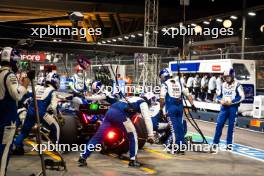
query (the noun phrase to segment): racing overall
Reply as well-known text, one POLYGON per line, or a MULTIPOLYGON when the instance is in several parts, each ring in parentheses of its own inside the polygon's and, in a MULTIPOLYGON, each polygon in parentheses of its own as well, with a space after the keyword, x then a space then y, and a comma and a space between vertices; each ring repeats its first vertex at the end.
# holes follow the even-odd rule
POLYGON ((19 88, 18 81, 14 73, 7 67, 2 67, 0 70, 0 140, 1 142, 0 147, 1 165, 0 172, 0 176, 4 176, 5 174, 9 158, 9 152, 12 145, 14 136, 16 129, 16 122, 18 118, 17 109, 17 101, 20 100, 23 95, 26 91, 24 87, 20 86, 19 88))
MULTIPOLYGON (((52 139, 54 140, 53 142, 59 141, 60 133, 60 128, 58 123, 55 118, 51 115, 50 116, 51 113, 46 113, 47 111, 51 111, 51 109, 55 116, 57 113, 57 106, 58 100, 56 97, 56 95, 54 87, 50 85, 46 86, 48 87, 40 86, 36 86, 36 97, 39 110, 39 112, 40 122, 47 126, 48 126, 51 131, 52 139)), ((31 102, 28 109, 25 121, 21 131, 21 134, 16 138, 14 142, 17 147, 23 147, 23 141, 28 135, 35 123, 35 118, 34 101, 31 101, 31 102)))
POLYGON ((232 81, 234 82, 230 85, 226 82, 223 83, 220 90, 220 95, 216 97, 218 102, 222 99, 226 100, 229 99, 232 101, 231 105, 227 106, 228 105, 222 105, 221 108, 219 115, 218 115, 216 128, 213 143, 218 145, 222 134, 222 130, 224 126, 227 119, 228 119, 228 123, 227 140, 226 138, 227 145, 233 143, 233 131, 235 123, 239 105, 245 98, 245 97, 242 85, 237 82, 238 81, 232 81))
POLYGON ((31 103, 32 100, 33 102, 33 96, 31 92, 27 92, 21 99, 22 100, 18 101, 18 108, 17 112, 19 117, 17 120, 17 127, 19 127, 19 126, 24 124, 24 121, 26 117, 27 111, 28 108, 30 103, 31 103))
POLYGON ((74 94, 74 97, 72 101, 73 103, 74 108, 77 112, 79 109, 79 105, 82 104, 86 104, 87 102, 85 101, 83 96, 81 95, 88 90, 87 89, 86 83, 84 77, 77 75, 79 74, 74 74, 69 80, 69 85, 74 94))
POLYGON ((168 116, 167 118, 170 126, 172 137, 172 143, 173 145, 177 144, 179 145, 183 143, 184 143, 184 136, 183 115, 183 110, 182 93, 187 96, 188 92, 187 89, 182 90, 181 84, 180 84, 178 80, 174 79, 169 79, 163 83, 161 87, 161 91, 160 98, 164 98, 165 100, 165 104, 166 112, 168 116))
POLYGON ((84 77, 77 75, 79 74, 75 74, 70 78, 69 83, 69 85, 71 89, 74 93, 82 93, 86 91, 87 89, 86 83, 84 77))
POLYGON ((160 104, 158 101, 157 103, 149 108, 151 118, 153 126, 153 130, 156 131, 161 131, 165 130, 168 126, 168 123, 164 121, 164 120, 160 118, 160 104))
MULTIPOLYGON (((135 112, 140 113, 141 113, 145 121, 148 133, 149 136, 153 136, 153 129, 152 124, 149 113, 148 105, 142 98, 138 97, 130 97, 127 99, 128 103, 124 100, 119 101, 113 104, 107 112, 105 116, 104 120, 96 133, 87 144, 87 146, 91 145, 101 144, 108 129, 113 126, 117 127, 124 132, 127 137, 129 141, 130 157, 131 160, 135 160, 136 154, 137 156, 138 145, 137 134, 134 125, 130 119, 131 115, 127 110, 128 109, 132 107, 135 112)), ((88 150, 86 150, 81 156, 82 158, 87 159, 90 155, 92 151, 88 150)))

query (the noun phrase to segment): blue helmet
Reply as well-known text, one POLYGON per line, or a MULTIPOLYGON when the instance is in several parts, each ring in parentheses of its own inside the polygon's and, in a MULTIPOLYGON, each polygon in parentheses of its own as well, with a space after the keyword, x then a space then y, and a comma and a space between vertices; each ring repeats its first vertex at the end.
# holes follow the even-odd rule
POLYGON ((46 84, 50 84, 56 89, 58 89, 60 85, 60 78, 58 74, 53 72, 50 72, 46 77, 46 84))
POLYGON ((42 76, 37 79, 37 84, 43 86, 45 83, 45 77, 42 76))
POLYGON ((103 84, 99 81, 95 81, 93 82, 91 87, 93 92, 96 93, 98 93, 99 89, 100 91, 103 86, 103 84))
POLYGON ((162 70, 161 70, 159 74, 159 76, 161 79, 165 79, 165 80, 169 79, 171 75, 169 70, 170 69, 166 68, 162 70))

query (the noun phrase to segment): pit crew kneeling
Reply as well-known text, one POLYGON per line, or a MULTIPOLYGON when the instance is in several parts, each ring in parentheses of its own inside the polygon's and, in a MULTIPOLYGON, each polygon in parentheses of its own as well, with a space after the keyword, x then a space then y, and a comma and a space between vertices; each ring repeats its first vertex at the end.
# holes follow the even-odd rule
MULTIPOLYGON (((165 107, 166 113, 170 128, 172 137, 172 142, 171 146, 166 146, 166 148, 171 148, 171 154, 184 154, 184 151, 180 150, 183 143, 184 144, 185 143, 184 139, 184 135, 183 112, 184 107, 183 106, 183 96, 186 96, 190 102, 193 108, 194 108, 191 95, 189 94, 188 90, 183 88, 178 78, 171 78, 170 73, 168 69, 164 69, 160 72, 159 76, 162 82, 160 94, 160 109, 161 111, 165 105, 165 107)), ((163 110, 159 113, 163 114, 163 110)))
POLYGON ((213 143, 218 145, 222 134, 222 130, 224 126, 227 119, 229 120, 228 125, 227 137, 226 141, 227 145, 227 150, 232 150, 233 136, 233 132, 236 118, 238 110, 238 108, 240 104, 245 98, 244 91, 242 85, 239 83, 234 79, 235 75, 233 68, 224 71, 224 75, 225 82, 222 84, 219 95, 217 97, 217 102, 221 103, 221 107, 219 115, 218 115, 216 128, 213 143))
MULTIPOLYGON (((149 106, 151 106, 151 100, 156 96, 151 92, 145 94, 141 97, 129 97, 125 99, 119 101, 111 105, 110 109, 106 113, 104 120, 96 133, 87 144, 87 146, 92 145, 101 144, 104 138, 106 131, 113 126, 117 127, 124 132, 127 137, 129 142, 129 146, 130 156, 129 166, 135 167, 139 167, 141 165, 136 160, 137 153, 138 149, 138 143, 136 130, 130 118, 136 113, 141 113, 144 119, 147 129, 148 133, 148 137, 147 141, 150 143, 154 143, 153 127, 149 112, 149 106)), ((81 154, 78 163, 80 167, 87 165, 86 160, 90 155, 93 151, 87 150, 81 154)))
MULTIPOLYGON (((55 73, 52 72, 47 75, 46 80, 46 86, 36 86, 36 94, 37 102, 39 109, 39 115, 41 123, 42 123, 48 126, 51 132, 52 138, 54 143, 59 142, 60 130, 59 124, 56 120, 51 114, 57 115, 57 108, 58 100, 56 96, 56 92, 55 91, 59 88, 60 82, 59 76, 55 73)), ((31 101, 31 102, 28 109, 25 121, 20 134, 15 140, 14 143, 16 147, 13 152, 13 154, 18 155, 23 155, 24 153, 23 144, 23 140, 27 137, 35 123, 35 118, 34 101, 31 101)))

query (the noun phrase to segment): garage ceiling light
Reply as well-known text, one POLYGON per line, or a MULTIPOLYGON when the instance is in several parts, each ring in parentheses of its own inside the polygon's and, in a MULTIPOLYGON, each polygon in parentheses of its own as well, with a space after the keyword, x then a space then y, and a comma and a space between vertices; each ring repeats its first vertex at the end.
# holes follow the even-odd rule
POLYGON ((109 40, 106 41, 109 43, 111 43, 111 41, 109 40))
POLYGON ((128 36, 124 36, 125 39, 129 39, 129 37, 128 36))
POLYGON ((156 34, 158 34, 158 31, 152 31, 156 34))
POLYGON ((260 31, 263 32, 264 32, 264 23, 262 26, 261 24, 260 31))
POLYGON ((107 42, 103 41, 101 42, 104 44, 107 42))
POLYGON ((142 37, 143 35, 144 34, 138 33, 138 36, 142 37))
POLYGON ((194 23, 192 23, 191 26, 195 27, 197 25, 194 23))
POLYGON ((133 38, 135 38, 135 35, 133 34, 130 36, 133 38))
POLYGON ((248 15, 251 16, 256 16, 256 13, 254 12, 248 12, 248 15))
POLYGON ((226 20, 224 20, 223 25, 225 28, 230 28, 232 25, 232 21, 228 19, 226 20))
POLYGON ((238 17, 233 15, 229 17, 234 20, 238 19, 238 17))
POLYGON ((216 21, 219 22, 223 22, 223 20, 219 18, 217 18, 216 21))
POLYGON ((195 33, 201 33, 203 29, 202 28, 201 26, 197 25, 194 29, 195 33))
POLYGON ((208 21, 203 21, 204 24, 209 25, 211 23, 208 21))
POLYGON ((118 41, 116 39, 112 39, 113 43, 114 42, 118 41))
POLYGON ((120 36, 118 39, 118 40, 122 41, 123 40, 120 36))

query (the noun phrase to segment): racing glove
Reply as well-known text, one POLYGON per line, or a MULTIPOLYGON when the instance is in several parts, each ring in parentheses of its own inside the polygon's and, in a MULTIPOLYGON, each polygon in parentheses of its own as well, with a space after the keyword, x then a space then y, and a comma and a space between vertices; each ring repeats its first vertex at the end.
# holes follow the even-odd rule
POLYGON ((147 142, 151 144, 154 144, 155 141, 154 136, 150 136, 147 138, 147 142))

